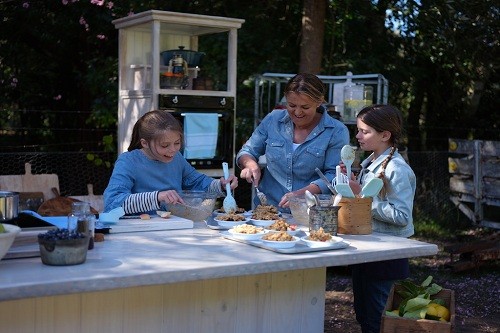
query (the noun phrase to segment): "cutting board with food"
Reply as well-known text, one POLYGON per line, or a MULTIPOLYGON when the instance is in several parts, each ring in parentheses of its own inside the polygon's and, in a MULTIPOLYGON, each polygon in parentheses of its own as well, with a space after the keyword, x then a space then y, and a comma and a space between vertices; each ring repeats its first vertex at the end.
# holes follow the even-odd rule
POLYGON ((25 163, 25 175, 4 175, 0 176, 0 189, 5 191, 24 192, 43 192, 45 201, 56 196, 51 189, 56 188, 59 192, 59 180, 57 174, 32 174, 32 167, 30 163, 25 163))
POLYGON ((110 225, 111 228, 110 233, 139 232, 152 231, 168 230, 177 229, 190 229, 194 227, 194 221, 179 217, 171 214, 168 218, 163 218, 158 216, 150 217, 149 219, 133 218, 129 218, 121 219, 115 224, 110 225))
MULTIPOLYGON (((72 211, 72 204, 75 202, 79 202, 80 200, 68 197, 60 196, 59 192, 56 188, 52 188, 52 192, 55 197, 51 199, 45 201, 39 208, 37 212, 42 216, 68 216, 72 211)), ((91 214, 98 214, 97 210, 91 206, 91 214)))

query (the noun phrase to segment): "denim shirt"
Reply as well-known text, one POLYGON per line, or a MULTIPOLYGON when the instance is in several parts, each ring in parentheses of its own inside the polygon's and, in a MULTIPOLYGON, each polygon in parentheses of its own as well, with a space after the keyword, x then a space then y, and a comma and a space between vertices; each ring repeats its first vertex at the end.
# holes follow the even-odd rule
MULTIPOLYGON (((416 178, 413 171, 397 150, 385 169, 385 174, 388 181, 388 192, 386 197, 382 198, 379 196, 373 197, 372 208, 372 221, 373 231, 400 237, 411 237, 414 233, 413 219, 412 215, 414 199, 416 188, 416 178)), ((370 164, 373 154, 372 154, 360 164, 362 169, 358 177, 362 186, 380 173, 382 162, 386 159, 390 152, 390 148, 370 164)))
POLYGON ((335 174, 335 167, 339 164, 341 147, 349 143, 349 133, 347 128, 344 124, 325 113, 322 116, 319 123, 311 132, 302 144, 294 150, 293 143, 294 125, 286 109, 277 109, 268 114, 254 131, 249 139, 237 154, 236 161, 243 155, 251 155, 257 162, 260 156, 265 155, 267 163, 259 184, 259 189, 266 194, 269 204, 276 206, 285 193, 300 189, 312 183, 318 185, 323 193, 330 193, 326 185, 315 172, 315 168, 319 168, 331 181, 335 174))

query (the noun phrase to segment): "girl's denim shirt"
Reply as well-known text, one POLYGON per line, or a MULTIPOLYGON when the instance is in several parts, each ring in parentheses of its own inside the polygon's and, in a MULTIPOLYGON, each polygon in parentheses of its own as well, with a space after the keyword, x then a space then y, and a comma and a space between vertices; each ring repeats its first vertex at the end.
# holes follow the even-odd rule
MULTIPOLYGON (((414 228, 412 215, 414 199, 416 188, 416 178, 413 171, 400 154, 396 151, 386 167, 385 174, 388 181, 388 192, 386 197, 382 198, 379 196, 373 197, 372 208, 372 221, 373 231, 400 237, 411 237, 414 233, 414 228)), ((362 169, 358 178, 362 186, 372 178, 378 176, 381 170, 381 163, 389 156, 390 148, 370 164, 373 154, 371 155, 361 163, 362 169)))
POLYGON ((342 147, 349 143, 349 133, 347 127, 339 121, 324 113, 318 125, 313 129, 304 142, 294 150, 293 141, 294 125, 287 111, 282 109, 277 109, 268 114, 257 127, 249 139, 237 154, 236 161, 243 155, 251 155, 257 162, 261 156, 265 154, 266 164, 259 185, 260 190, 264 192, 268 199, 268 203, 277 206, 282 197, 286 193, 300 189, 312 183, 318 185, 323 193, 330 193, 326 185, 315 172, 315 168, 319 168, 331 181, 335 174, 335 167, 340 163, 340 152, 342 147))

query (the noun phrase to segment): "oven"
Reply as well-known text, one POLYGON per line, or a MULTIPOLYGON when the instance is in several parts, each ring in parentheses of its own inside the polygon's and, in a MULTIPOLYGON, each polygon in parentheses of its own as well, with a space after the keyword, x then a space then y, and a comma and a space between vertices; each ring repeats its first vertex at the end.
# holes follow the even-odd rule
POLYGON ((234 155, 235 112, 234 97, 198 96, 175 95, 159 95, 159 109, 170 111, 181 123, 184 129, 184 144, 181 152, 190 164, 197 169, 213 169, 222 170, 222 162, 227 162, 232 168, 234 155))

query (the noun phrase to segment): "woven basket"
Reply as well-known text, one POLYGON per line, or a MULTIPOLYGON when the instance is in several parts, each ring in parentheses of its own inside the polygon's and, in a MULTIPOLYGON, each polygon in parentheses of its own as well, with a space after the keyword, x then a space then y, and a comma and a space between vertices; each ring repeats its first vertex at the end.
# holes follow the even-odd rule
POLYGON ((342 207, 338 210, 338 233, 345 234, 372 234, 371 211, 372 197, 367 198, 342 198, 338 205, 342 207))

